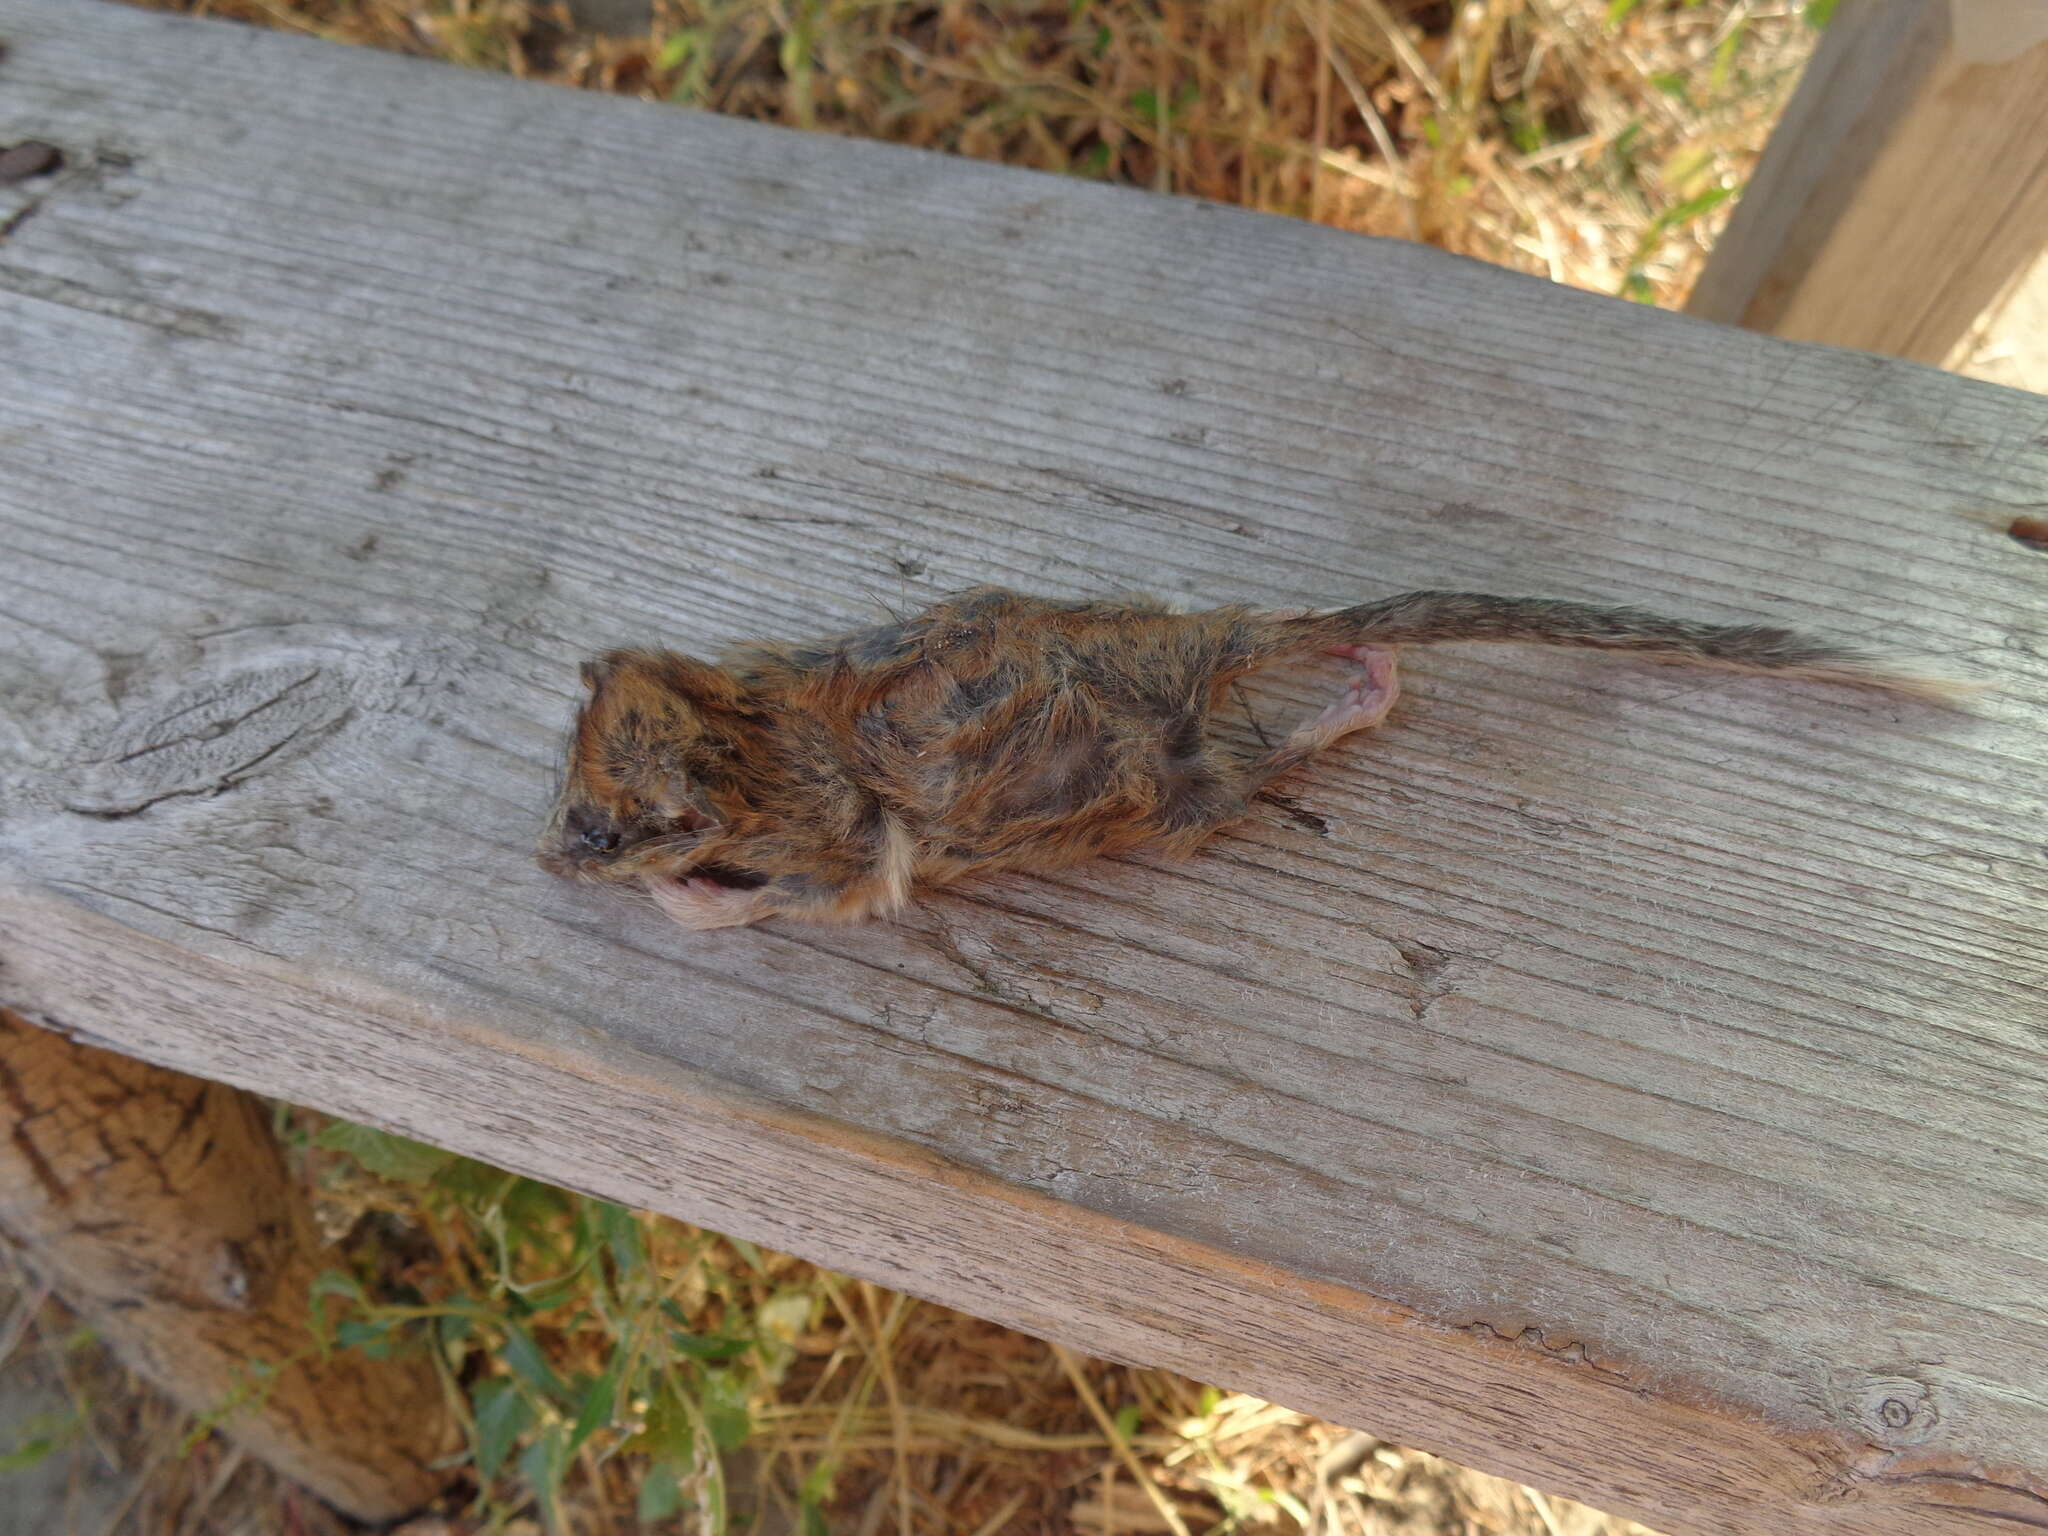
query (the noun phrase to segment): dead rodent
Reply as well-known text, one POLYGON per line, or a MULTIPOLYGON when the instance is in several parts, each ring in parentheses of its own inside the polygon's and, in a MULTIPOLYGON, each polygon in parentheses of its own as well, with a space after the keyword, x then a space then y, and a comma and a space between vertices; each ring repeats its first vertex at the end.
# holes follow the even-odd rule
POLYGON ((1185 615, 1148 602, 1048 600, 983 587, 943 600, 914 617, 811 645, 756 644, 734 649, 716 664, 657 650, 616 650, 583 667, 589 694, 575 726, 563 792, 541 849, 545 868, 580 880, 641 883, 679 924, 699 930, 773 918, 854 920, 898 910, 914 885, 1005 869, 1047 870, 1145 846, 1183 855, 1239 815, 1261 787, 1339 737, 1379 723, 1398 694, 1392 644, 1515 642, 1599 648, 1649 659, 1939 694, 1949 686, 1846 648, 1773 627, 1696 625, 1629 608, 1425 590, 1330 613, 1280 614, 1233 606, 1185 615), (1242 756, 1215 741, 1209 722, 1229 683, 1263 666, 1317 652, 1344 656, 1356 673, 1344 695, 1261 756, 1242 756))

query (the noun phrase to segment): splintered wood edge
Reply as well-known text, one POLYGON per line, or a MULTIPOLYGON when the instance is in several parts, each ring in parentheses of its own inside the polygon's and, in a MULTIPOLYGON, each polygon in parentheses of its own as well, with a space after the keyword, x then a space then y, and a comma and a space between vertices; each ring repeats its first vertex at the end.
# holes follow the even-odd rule
POLYGON ((1165 1367, 1513 1476, 1674 1533, 1981 1533, 1988 1520, 2048 1526, 2048 1499, 2027 1489, 2023 1473, 1864 1445, 1819 1430, 1779 1427, 1711 1402, 1648 1395, 1586 1361, 1574 1342, 1444 1328, 1375 1298, 1014 1187, 904 1142, 761 1100, 661 1059, 591 1035, 551 1048, 494 1034, 482 1021, 441 1016, 356 978, 314 980, 266 957, 221 961, 151 938, 45 889, 0 885, 0 1003, 81 1040, 410 1135, 540 1179, 726 1232, 1109 1359, 1165 1367))

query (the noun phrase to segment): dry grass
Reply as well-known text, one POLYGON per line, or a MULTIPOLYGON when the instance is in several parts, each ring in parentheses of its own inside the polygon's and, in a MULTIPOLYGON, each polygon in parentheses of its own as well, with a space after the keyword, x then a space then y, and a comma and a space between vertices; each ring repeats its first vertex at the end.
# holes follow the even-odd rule
POLYGON ((887 0, 654 0, 651 29, 636 38, 579 33, 562 0, 156 0, 173 8, 226 16, 543 79, 695 105, 726 113, 1207 197, 1374 234, 1410 237, 1582 286, 1668 303, 1682 296, 1813 42, 1798 3, 1727 0, 1351 0, 1018 0, 1005 4, 887 0))
MULTIPOLYGON (((1411 237, 1571 283, 1665 303, 1681 298, 1812 42, 1794 4, 1584 0, 1078 0, 916 4, 895 0, 656 0, 645 36, 579 32, 565 4, 510 0, 158 0, 166 5, 545 79, 1226 201, 1375 234, 1411 237)), ((694 1328, 709 1334, 795 1294, 812 1303, 756 1384, 752 1434, 726 1469, 736 1528, 790 1529, 805 1488, 821 1494, 827 1529, 853 1536, 1306 1531, 1332 1536, 1624 1536, 1639 1527, 1171 1373, 1079 1360, 1039 1341, 673 1223, 656 1223, 648 1246, 694 1328)), ((17 1281, 4 1330, 9 1380, 37 1382, 73 1411, 49 1468, 119 1487, 114 1529, 199 1536, 336 1530, 334 1519, 214 1438, 182 1451, 188 1422, 87 1348, 59 1305, 17 1281)), ((462 1241, 398 1189, 327 1167, 321 1182, 330 1213, 383 1245, 364 1262, 389 1284, 429 1298, 454 1283, 462 1241)), ((577 1532, 628 1533, 643 1464, 625 1438, 571 1475, 561 1516, 577 1532)), ((562 1313, 533 1323, 562 1371, 593 1370, 609 1342, 591 1319, 562 1313)), ((501 1529, 538 1530, 525 1514, 501 1529)))

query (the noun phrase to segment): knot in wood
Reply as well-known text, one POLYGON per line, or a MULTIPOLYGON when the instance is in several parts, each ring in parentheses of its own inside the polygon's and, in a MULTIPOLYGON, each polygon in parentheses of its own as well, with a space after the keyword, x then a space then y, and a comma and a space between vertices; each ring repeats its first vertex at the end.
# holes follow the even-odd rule
POLYGON ((310 658, 285 662, 227 667, 166 692, 129 695, 120 714, 108 727, 83 742, 64 807, 80 814, 111 818, 136 814, 172 797, 215 795, 303 755, 351 713, 347 680, 310 658))
POLYGON ((1859 1389, 1851 1408, 1860 1430, 1876 1443, 1889 1448, 1919 1445, 1931 1440, 1942 1418, 1933 1390, 1924 1383, 1907 1377, 1879 1377, 1866 1380, 1859 1389))

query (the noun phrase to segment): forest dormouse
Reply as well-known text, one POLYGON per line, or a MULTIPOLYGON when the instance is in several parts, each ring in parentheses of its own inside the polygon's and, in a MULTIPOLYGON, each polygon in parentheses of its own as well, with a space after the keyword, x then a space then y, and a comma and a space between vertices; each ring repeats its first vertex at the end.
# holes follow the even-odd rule
POLYGON ((1232 606, 1185 614, 1145 601, 1053 601, 989 587, 952 595, 913 617, 812 644, 748 644, 712 663, 660 650, 613 650, 582 669, 588 693, 574 729, 563 790, 541 849, 545 868, 577 879, 641 884, 680 925, 703 930, 777 917, 839 922, 894 912, 914 887, 1002 869, 1047 870, 1144 846, 1183 855, 1245 811, 1259 789, 1341 736, 1380 723, 1398 695, 1393 644, 1516 642, 1624 651, 1640 658, 1935 693, 1946 686, 1871 656, 1772 626, 1703 626, 1624 607, 1424 590, 1337 611, 1285 614, 1232 606), (1343 695, 1260 755, 1239 754, 1212 736, 1210 718, 1232 681, 1277 661, 1321 652, 1344 658, 1354 675, 1343 695))

